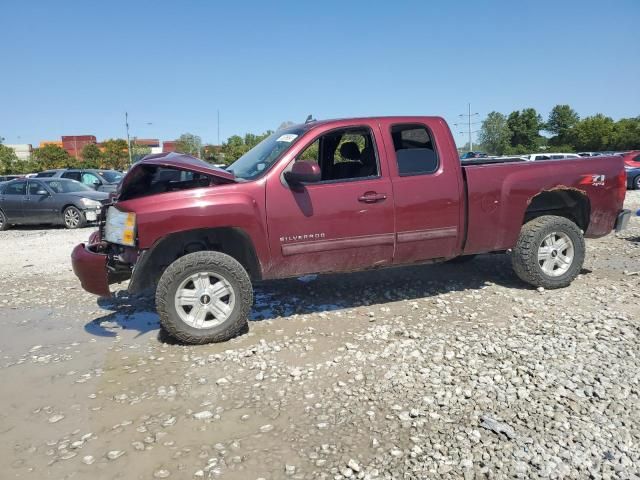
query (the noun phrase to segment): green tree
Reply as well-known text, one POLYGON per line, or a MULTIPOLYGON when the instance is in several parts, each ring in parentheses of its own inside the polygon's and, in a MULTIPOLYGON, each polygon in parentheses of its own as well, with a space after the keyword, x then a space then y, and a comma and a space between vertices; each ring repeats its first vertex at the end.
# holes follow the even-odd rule
POLYGON ((492 154, 503 155, 510 145, 511 133, 507 125, 507 118, 501 113, 492 110, 487 116, 482 123, 478 138, 483 149, 492 154))
POLYGON ((211 144, 207 144, 202 147, 202 155, 204 160, 211 163, 224 163, 224 155, 222 154, 222 150, 220 146, 211 144))
POLYGON ((597 114, 593 116, 585 118, 576 124, 573 130, 573 135, 575 136, 574 145, 578 151, 596 151, 609 149, 615 141, 615 123, 611 118, 601 114, 597 114))
POLYGON ((185 133, 180 136, 176 142, 176 152, 178 152, 194 156, 200 158, 201 155, 202 141, 200 137, 196 135, 189 133, 185 133))
POLYGON ((633 118, 624 118, 615 123, 614 130, 610 147, 617 150, 633 150, 640 149, 640 116, 633 118))
POLYGON ((230 137, 221 147, 221 152, 223 156, 224 162, 228 164, 232 163, 273 133, 275 133, 270 130, 260 135, 248 133, 243 137, 236 135, 230 137))
POLYGON ((32 155, 36 161, 40 169, 47 170, 45 169, 67 168, 76 166, 76 159, 70 156, 62 147, 53 144, 49 144, 35 150, 32 155))
POLYGON ((132 156, 132 160, 134 163, 138 161, 147 155, 151 154, 151 147, 144 145, 139 145, 134 142, 131 145, 132 156))
POLYGON ((8 174, 15 173, 16 166, 19 164, 19 160, 13 149, 8 147, 4 145, 0 142, 0 174, 8 174))
POLYGON ((223 143, 222 148, 222 152, 225 163, 229 164, 233 162, 239 158, 250 149, 244 142, 244 139, 238 135, 234 135, 228 138, 227 142, 223 143))
POLYGON ((122 139, 110 139, 102 143, 103 153, 101 167, 110 169, 123 170, 127 169, 129 165, 129 155, 127 141, 122 139))
POLYGON ((514 111, 508 116, 507 125, 511 133, 510 144, 513 151, 508 153, 526 153, 526 151, 536 151, 541 143, 541 136, 539 132, 543 126, 542 118, 534 108, 528 108, 521 111, 514 111))
POLYGON ((103 155, 99 147, 95 144, 88 144, 83 147, 81 154, 83 161, 82 165, 87 168, 100 168, 103 159, 103 155))
POLYGON ((568 104, 554 106, 549 115, 547 122, 543 128, 554 135, 550 140, 550 145, 559 146, 573 143, 574 127, 579 123, 580 117, 568 104))

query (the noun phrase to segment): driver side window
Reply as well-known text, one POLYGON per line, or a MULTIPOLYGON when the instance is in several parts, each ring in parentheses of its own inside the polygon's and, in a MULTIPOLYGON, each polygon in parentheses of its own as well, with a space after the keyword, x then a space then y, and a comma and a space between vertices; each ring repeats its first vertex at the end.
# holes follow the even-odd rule
POLYGON ((321 181, 346 181, 379 176, 379 168, 373 136, 370 129, 366 127, 359 127, 335 130, 321 136, 310 145, 297 157, 295 161, 310 161, 319 163, 321 171, 321 181))

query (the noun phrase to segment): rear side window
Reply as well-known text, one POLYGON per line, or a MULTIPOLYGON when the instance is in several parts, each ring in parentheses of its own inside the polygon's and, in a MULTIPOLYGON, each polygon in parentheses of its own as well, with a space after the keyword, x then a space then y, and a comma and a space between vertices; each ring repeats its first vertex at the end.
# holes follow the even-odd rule
POLYGON ((26 181, 22 181, 20 182, 16 182, 8 184, 4 189, 4 195, 26 195, 26 181))
POLYGON ((396 154, 398 169, 400 176, 416 175, 434 173, 438 168, 438 159, 430 133, 424 125, 407 124, 405 125, 395 125, 391 127, 391 133, 396 154))

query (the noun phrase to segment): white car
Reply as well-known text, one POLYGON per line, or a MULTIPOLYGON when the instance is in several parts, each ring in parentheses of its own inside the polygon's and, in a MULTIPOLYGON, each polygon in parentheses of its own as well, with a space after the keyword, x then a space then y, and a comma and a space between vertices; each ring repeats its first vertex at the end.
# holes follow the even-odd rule
POLYGON ((540 153, 536 154, 531 154, 523 156, 529 161, 552 160, 565 159, 578 159, 582 158, 580 155, 571 153, 540 153))

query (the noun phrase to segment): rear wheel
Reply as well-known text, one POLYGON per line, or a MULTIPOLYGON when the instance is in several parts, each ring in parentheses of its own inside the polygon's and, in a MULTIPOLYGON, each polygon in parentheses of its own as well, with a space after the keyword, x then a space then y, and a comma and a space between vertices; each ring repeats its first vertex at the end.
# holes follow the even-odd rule
POLYGON ((0 231, 7 230, 5 229, 9 228, 9 224, 7 223, 7 219, 4 213, 0 209, 0 231))
POLYGON ((84 227, 86 223, 86 220, 83 213, 77 208, 73 206, 69 206, 64 210, 63 215, 64 224, 66 228, 70 229, 74 229, 84 227))
POLYGON ((234 337, 247 328, 247 319, 253 303, 253 292, 251 282, 247 273, 240 263, 233 258, 220 252, 201 251, 186 255, 173 262, 165 271, 159 281, 156 293, 156 305, 162 327, 172 336, 185 343, 198 344, 224 341, 234 337))
POLYGON ((522 228, 518 241, 511 254, 513 268, 520 279, 532 285, 549 289, 566 287, 577 277, 583 265, 585 254, 585 245, 582 233, 577 225, 564 217, 550 216, 539 217, 525 224, 522 228))

